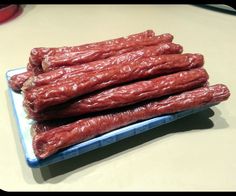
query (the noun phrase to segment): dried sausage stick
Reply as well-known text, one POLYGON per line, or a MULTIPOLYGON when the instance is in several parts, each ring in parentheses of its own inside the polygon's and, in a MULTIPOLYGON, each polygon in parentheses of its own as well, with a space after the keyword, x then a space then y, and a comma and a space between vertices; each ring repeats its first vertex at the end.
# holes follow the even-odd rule
POLYGON ((123 37, 109 40, 98 42, 80 45, 78 46, 66 47, 59 47, 49 48, 45 47, 33 48, 31 51, 30 58, 30 62, 35 65, 40 65, 45 55, 52 55, 61 54, 67 52, 76 52, 81 50, 90 49, 94 49, 100 46, 108 45, 109 44, 113 44, 113 45, 121 41, 128 40, 132 41, 139 40, 147 39, 151 38, 155 36, 155 32, 152 30, 148 30, 143 32, 131 35, 126 38, 123 37))
POLYGON ((128 36, 127 38, 122 37, 117 39, 110 40, 94 43, 86 44, 78 46, 67 47, 51 48, 35 48, 31 50, 29 61, 32 66, 29 66, 30 70, 35 72, 35 76, 36 75, 43 72, 42 63, 43 59, 47 56, 54 56, 61 55, 78 52, 83 54, 83 61, 88 62, 93 60, 97 60, 100 58, 106 58, 110 56, 117 55, 134 50, 137 50, 147 45, 154 45, 158 43, 165 42, 171 42, 173 39, 173 35, 169 34, 165 34, 157 36, 155 34, 152 30, 147 30, 147 31, 140 33, 128 36), (100 52, 100 56, 94 56, 95 52, 101 51, 105 51, 103 56, 100 52))
POLYGON ((9 79, 8 83, 11 88, 15 91, 17 92, 21 91, 21 89, 25 81, 30 78, 33 74, 31 71, 27 71, 19 74, 14 75, 9 79))
POLYGON ((101 70, 99 71, 92 71, 78 77, 71 78, 62 82, 58 82, 54 84, 47 85, 29 90, 24 93, 24 105, 26 109, 29 107, 34 111, 37 112, 41 111, 51 106, 63 103, 69 100, 77 97, 82 95, 90 93, 94 91, 131 81, 138 80, 152 76, 167 74, 192 68, 202 66, 204 62, 202 55, 198 54, 173 54, 171 55, 164 55, 156 57, 151 57, 146 60, 132 66, 128 65, 124 65, 112 67, 112 69, 101 70))
POLYGON ((51 56, 47 56, 43 59, 42 63, 42 67, 44 71, 45 72, 57 69, 62 66, 71 66, 76 64, 80 64, 93 61, 95 60, 104 59, 113 56, 115 56, 129 52, 138 50, 146 46, 155 45, 162 43, 170 42, 173 40, 173 36, 169 34, 164 34, 162 35, 156 36, 150 39, 144 40, 125 41, 120 43, 116 43, 115 45, 111 44, 106 45, 97 47, 97 49, 81 50, 77 52, 72 52, 59 54, 51 56))
POLYGON ((192 69, 188 71, 184 71, 143 81, 141 81, 103 91, 97 94, 86 97, 75 102, 69 104, 65 104, 64 107, 60 106, 50 110, 43 112, 39 113, 35 113, 29 110, 28 117, 38 121, 48 120, 61 118, 65 118, 73 116, 78 116, 83 114, 121 107, 128 105, 134 104, 142 101, 160 97, 167 95, 181 92, 193 89, 197 87, 201 86, 206 83, 209 77, 206 71, 201 68, 196 69, 192 69))
POLYGON ((91 62, 79 65, 69 66, 70 67, 61 68, 48 72, 40 74, 36 76, 32 76, 29 80, 25 82, 23 89, 28 90, 36 86, 36 87, 40 86, 45 85, 69 78, 81 74, 85 72, 99 70, 107 68, 113 66, 123 65, 129 63, 129 64, 133 64, 137 62, 139 60, 143 58, 161 55, 166 54, 175 54, 182 53, 183 49, 181 45, 172 43, 163 43, 153 46, 146 47, 142 49, 135 51, 123 54, 118 56, 110 57, 106 59, 91 62))
POLYGON ((203 87, 191 91, 187 91, 182 93, 178 95, 171 96, 168 98, 161 101, 155 101, 139 106, 126 110, 114 113, 82 119, 72 123, 52 129, 48 131, 37 134, 33 137, 33 147, 35 154, 38 158, 43 159, 53 154, 59 150, 64 148, 91 138, 96 136, 130 124, 141 120, 145 120, 154 117, 186 110, 195 108, 209 104, 217 103, 226 100, 231 95, 226 85, 218 84, 213 86, 207 87, 203 87))
POLYGON ((37 75, 44 72, 42 68, 42 63, 43 59, 47 56, 51 56, 58 55, 66 53, 82 51, 86 50, 88 51, 93 49, 98 49, 98 47, 104 47, 105 45, 112 44, 120 43, 122 41, 131 41, 135 42, 135 39, 139 41, 149 39, 155 36, 155 32, 151 30, 147 30, 147 31, 136 34, 131 35, 126 38, 121 37, 116 39, 109 40, 93 43, 86 44, 78 46, 66 47, 67 46, 63 47, 45 48, 47 47, 34 48, 32 49, 30 54, 29 63, 27 67, 28 71, 32 71, 36 75, 37 75))

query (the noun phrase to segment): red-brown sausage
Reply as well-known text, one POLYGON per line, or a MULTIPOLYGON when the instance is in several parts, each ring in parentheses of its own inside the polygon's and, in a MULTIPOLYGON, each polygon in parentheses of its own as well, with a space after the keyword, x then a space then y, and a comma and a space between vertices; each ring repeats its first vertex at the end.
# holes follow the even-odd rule
POLYGON ((160 101, 153 101, 149 103, 126 110, 99 116, 92 117, 79 120, 73 123, 58 127, 42 133, 36 134, 33 138, 33 147, 35 154, 38 158, 43 159, 55 153, 59 150, 72 145, 91 138, 118 128, 138 121, 147 119, 165 114, 168 114, 195 108, 209 104, 217 103, 226 100, 230 95, 228 88, 224 85, 219 84, 213 86, 207 87, 203 87, 190 91, 184 92, 178 95, 175 95, 160 101))
POLYGON ((192 89, 201 86, 207 82, 208 78, 208 73, 203 69, 199 68, 186 71, 179 72, 172 74, 163 76, 152 79, 141 81, 103 91, 99 93, 83 98, 71 103, 64 104, 64 106, 59 106, 41 113, 36 113, 32 111, 29 111, 28 117, 38 121, 56 119, 61 118, 65 118, 73 116, 78 116, 84 114, 116 108, 155 98, 192 89))
POLYGON ((23 88, 24 90, 28 90, 34 87, 38 87, 44 85, 57 82, 58 81, 62 81, 75 76, 75 75, 79 76, 85 72, 106 69, 106 68, 110 68, 113 66, 117 66, 124 65, 129 63, 131 65, 135 63, 140 59, 155 56, 166 54, 175 54, 182 53, 183 49, 181 45, 172 43, 163 43, 153 46, 146 47, 142 49, 135 51, 123 54, 118 56, 110 57, 106 59, 91 62, 79 65, 69 66, 64 68, 60 68, 52 71, 40 74, 36 76, 32 76, 29 80, 25 82, 23 88))
POLYGON ((129 52, 138 50, 146 46, 155 45, 162 43, 170 42, 173 40, 173 36, 169 34, 164 34, 162 35, 156 36, 151 38, 138 40, 139 39, 131 40, 123 40, 114 44, 105 44, 104 46, 100 46, 92 49, 87 50, 80 50, 76 52, 72 52, 59 54, 51 56, 47 56, 43 59, 42 63, 42 67, 45 72, 57 69, 60 67, 67 66, 71 66, 76 64, 80 64, 93 61, 95 60, 109 58, 107 57, 115 56, 129 52))
POLYGON ((101 46, 110 45, 114 45, 122 41, 126 40, 133 41, 137 40, 140 41, 144 40, 149 39, 155 36, 155 32, 152 30, 148 30, 140 33, 130 35, 126 38, 122 37, 114 39, 98 42, 80 45, 79 46, 63 47, 57 47, 49 48, 45 47, 33 48, 31 51, 30 58, 30 62, 35 65, 41 65, 42 61, 44 58, 44 56, 48 55, 48 56, 66 53, 71 52, 77 52, 81 50, 92 49, 96 49, 101 46))
POLYGON ((203 56, 199 54, 174 54, 172 55, 163 55, 156 57, 150 57, 145 60, 141 59, 143 62, 132 65, 124 65, 112 67, 112 69, 101 70, 97 71, 92 71, 78 77, 74 77, 62 82, 58 82, 54 84, 46 85, 41 87, 35 88, 25 92, 24 101, 24 105, 26 108, 30 107, 33 111, 38 112, 43 110, 51 106, 63 103, 69 100, 77 97, 82 95, 90 93, 94 91, 131 81, 138 80, 152 76, 167 74, 192 68, 202 66, 204 62, 203 60, 203 56))
POLYGON ((35 75, 47 71, 58 68, 58 66, 71 65, 71 63, 76 64, 81 64, 85 62, 88 62, 122 54, 128 52, 137 50, 150 45, 155 45, 161 43, 168 42, 172 42, 173 38, 172 34, 166 34, 155 36, 154 32, 150 30, 141 33, 129 36, 126 38, 121 38, 95 43, 77 46, 70 47, 50 48, 35 48, 31 51, 31 55, 29 60, 31 64, 31 70, 35 71, 35 75), (42 62, 45 57, 50 58, 56 59, 56 66, 50 64, 50 60, 48 65, 46 60, 43 64, 42 62), (43 71, 42 67, 42 63, 44 66, 44 71, 43 71), (63 61, 63 64, 59 63, 63 61), (76 57, 74 56, 76 53, 76 57))
POLYGON ((25 81, 30 78, 33 74, 31 71, 27 71, 19 74, 14 75, 9 79, 8 83, 11 88, 15 91, 17 92, 21 91, 21 89, 25 81))

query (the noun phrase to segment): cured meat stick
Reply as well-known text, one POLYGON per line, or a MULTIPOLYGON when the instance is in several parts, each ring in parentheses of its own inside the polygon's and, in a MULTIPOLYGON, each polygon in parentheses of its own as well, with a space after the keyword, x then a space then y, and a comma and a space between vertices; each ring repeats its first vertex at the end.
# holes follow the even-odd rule
POLYGON ((54 109, 48 110, 44 112, 39 113, 29 112, 28 117, 38 121, 48 120, 61 118, 61 119, 73 116, 78 116, 84 114, 116 108, 137 103, 142 101, 160 97, 167 95, 181 92, 193 89, 197 87, 201 86, 206 83, 208 79, 208 75, 206 71, 200 67, 196 69, 192 69, 188 71, 184 71, 147 80, 137 82, 103 91, 94 95, 89 96, 72 103, 66 104, 64 106, 55 107, 54 109))
POLYGON ((60 55, 66 53, 85 51, 87 50, 88 54, 92 52, 92 48, 94 50, 100 48, 98 47, 103 47, 106 45, 108 46, 109 43, 115 45, 113 44, 118 43, 126 41, 144 40, 149 39, 155 36, 155 32, 151 30, 147 30, 147 31, 131 35, 126 38, 123 37, 115 39, 98 42, 92 43, 76 46, 66 47, 68 46, 60 47, 49 48, 45 47, 33 48, 31 51, 29 61, 27 68, 29 71, 33 71, 35 75, 37 75, 44 72, 42 68, 42 63, 43 59, 47 56, 51 56, 60 55))
POLYGON ((80 45, 78 46, 65 47, 67 46, 61 47, 57 47, 49 48, 45 47, 33 48, 31 51, 30 58, 30 62, 35 65, 39 65, 41 64, 44 57, 46 55, 50 56, 51 55, 62 54, 66 52, 77 52, 81 50, 90 49, 94 49, 100 46, 103 46, 110 43, 110 44, 114 44, 113 45, 119 42, 119 41, 130 40, 134 41, 135 39, 140 40, 147 39, 151 38, 155 36, 155 32, 152 30, 148 30, 140 33, 134 34, 127 36, 127 38, 122 37, 114 39, 98 42, 80 45))
POLYGON ((139 50, 119 55, 119 56, 110 57, 106 59, 95 61, 90 62, 79 65, 69 66, 70 67, 61 68, 48 72, 43 73, 36 76, 32 76, 29 80, 25 82, 23 89, 28 90, 34 87, 45 85, 59 81, 64 80, 73 76, 82 74, 85 72, 106 69, 104 68, 109 68, 113 66, 118 66, 126 64, 130 63, 129 64, 131 65, 141 60, 139 59, 155 56, 166 54, 177 54, 182 53, 183 49, 181 45, 172 43, 163 43, 153 46, 149 46, 139 50))
POLYGON ((226 86, 221 84, 217 84, 209 87, 202 87, 198 89, 193 90, 184 92, 178 95, 171 96, 167 98, 160 101, 154 101, 126 110, 122 111, 89 118, 82 119, 75 122, 52 129, 48 131, 37 134, 33 137, 33 147, 35 154, 39 159, 43 159, 55 153, 59 150, 64 148, 91 138, 96 136, 130 124, 141 120, 145 120, 154 117, 166 114, 168 114, 195 108, 209 104, 218 103, 225 100, 230 96, 230 92, 226 86))
POLYGON ((137 50, 142 48, 146 46, 155 45, 162 43, 170 42, 173 40, 173 36, 169 34, 161 34, 163 35, 156 36, 152 38, 145 40, 124 41, 124 43, 110 44, 100 47, 97 49, 84 50, 76 52, 65 53, 52 56, 47 56, 43 59, 42 63, 42 67, 44 71, 44 72, 54 70, 59 68, 57 67, 66 66, 71 66, 71 65, 84 63, 100 59, 104 59, 112 56, 116 56, 125 53, 137 50))
POLYGON ((34 74, 30 71, 28 71, 18 74, 14 75, 9 79, 8 83, 11 88, 15 91, 17 92, 21 91, 21 89, 25 81, 33 75, 34 74))
MULTIPOLYGON (((124 53, 140 49, 146 46, 159 44, 165 42, 172 42, 173 38, 172 34, 163 34, 156 37, 154 32, 150 30, 137 34, 129 36, 126 38, 122 38, 89 44, 82 45, 78 46, 67 47, 51 48, 36 48, 32 49, 31 54, 29 61, 31 64, 30 68, 34 71, 35 69, 35 75, 47 71, 51 70, 51 68, 42 69, 42 63, 43 59, 50 56, 55 59, 57 64, 61 62, 61 59, 64 63, 63 62, 62 66, 67 65, 71 65, 70 63, 76 64, 80 64, 101 59, 107 58, 111 56, 119 55, 124 53)), ((45 62, 44 66, 48 67, 45 62)), ((57 67, 52 69, 59 68, 57 67)))
POLYGON ((24 105, 26 109, 30 107, 33 111, 38 112, 43 110, 51 106, 63 103, 71 99, 73 99, 79 96, 93 92, 104 88, 109 87, 131 81, 143 79, 148 77, 166 74, 184 70, 196 67, 202 66, 204 62, 202 55, 198 54, 174 54, 170 55, 163 55, 156 57, 151 57, 141 61, 140 63, 131 66, 127 65, 116 66, 111 69, 102 70, 98 71, 92 71, 85 74, 81 76, 68 79, 62 82, 58 82, 54 84, 47 85, 29 90, 24 93, 24 105))

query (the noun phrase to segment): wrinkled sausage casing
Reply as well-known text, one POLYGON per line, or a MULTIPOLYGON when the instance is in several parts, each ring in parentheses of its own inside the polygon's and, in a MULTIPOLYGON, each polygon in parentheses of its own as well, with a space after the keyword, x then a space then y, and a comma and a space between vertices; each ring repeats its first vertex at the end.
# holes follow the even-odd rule
POLYGON ((11 88, 15 91, 17 92, 21 91, 21 89, 25 81, 30 78, 33 74, 31 71, 27 71, 19 74, 14 75, 9 79, 8 83, 11 88))
POLYGON ((184 71, 147 80, 136 82, 107 90, 95 94, 76 101, 68 104, 68 103, 63 106, 61 105, 50 110, 43 112, 39 113, 35 113, 32 111, 29 112, 28 117, 33 119, 39 121, 63 118, 85 114, 115 108, 121 107, 139 102, 150 99, 156 98, 167 95, 188 90, 198 87, 206 83, 208 79, 208 74, 204 69, 200 68, 196 68, 188 71, 184 71))
POLYGON ((29 61, 31 65, 28 67, 29 71, 33 71, 36 75, 46 71, 59 68, 57 67, 63 65, 81 64, 81 63, 93 61, 110 57, 111 56, 119 55, 127 52, 134 51, 149 45, 153 45, 164 42, 172 42, 173 38, 172 34, 166 34, 155 36, 155 33, 151 30, 147 30, 147 31, 140 33, 128 36, 127 38, 121 38, 83 45, 70 47, 48 48, 36 48, 32 49, 29 61), (50 60, 51 56, 53 60, 53 64, 50 60), (48 59, 44 62, 43 62, 45 58, 48 59), (43 63, 44 71, 42 65, 43 63))
POLYGON ((42 47, 32 49, 27 66, 27 71, 13 76, 9 79, 8 84, 14 91, 22 91, 23 99, 23 106, 29 118, 34 120, 31 128, 32 144, 35 155, 40 159, 44 159, 65 148, 121 127, 140 121, 163 115, 211 105, 228 99, 230 92, 224 84, 209 86, 208 79, 208 73, 202 67, 204 63, 203 55, 187 53, 183 54, 183 47, 178 44, 172 43, 174 36, 168 33, 157 35, 151 29, 143 32, 113 39, 69 47, 65 46, 52 48, 42 47))
POLYGON ((182 53, 183 49, 181 45, 172 43, 163 43, 153 46, 149 46, 139 50, 127 53, 117 56, 110 57, 106 59, 94 61, 78 65, 64 67, 48 72, 43 73, 36 76, 33 76, 28 80, 24 83, 23 90, 25 91, 30 89, 36 87, 65 80, 74 76, 77 75, 77 77, 85 72, 105 69, 114 66, 118 66, 127 64, 131 65, 137 63, 140 59, 150 57, 166 54, 177 54, 182 53))
MULTIPOLYGON (((140 33, 128 36, 127 38, 121 38, 110 40, 89 44, 78 46, 69 47, 51 48, 36 48, 32 49, 31 54, 27 68, 28 72, 32 72, 31 76, 41 74, 46 71, 49 71, 57 69, 61 67, 74 65, 79 65, 85 62, 89 63, 89 62, 114 56, 118 56, 131 51, 135 51, 150 45, 157 45, 161 43, 169 43, 173 41, 173 36, 169 34, 165 34, 157 36, 155 34, 152 30, 147 30, 147 31, 140 33), (56 66, 52 65, 44 70, 42 68, 42 62, 44 58, 51 58, 56 59, 56 66)), ((21 75, 21 80, 17 77, 13 77, 9 85, 16 91, 20 91, 25 80, 29 78, 29 75, 25 74, 26 77, 24 81, 21 75)), ((159 51, 164 53, 168 54, 168 51, 159 51)))
POLYGON ((164 55, 143 59, 138 63, 131 66, 127 65, 116 66, 109 69, 97 71, 92 71, 84 74, 77 77, 76 76, 62 82, 57 82, 57 83, 34 88, 24 93, 24 105, 26 109, 31 108, 32 111, 38 112, 43 110, 51 106, 63 103, 69 100, 85 94, 116 85, 131 81, 143 79, 151 76, 155 76, 164 74, 171 73, 196 67, 202 66, 204 62, 202 55, 198 54, 173 54, 169 55, 164 55))
POLYGON ((63 53, 58 55, 48 56, 45 57, 42 62, 42 67, 44 71, 44 72, 54 70, 59 68, 57 67, 66 66, 70 66, 76 64, 80 64, 84 63, 101 59, 105 59, 112 56, 116 56, 122 54, 133 51, 138 50, 145 47, 145 46, 156 45, 162 43, 170 42, 173 40, 173 36, 169 34, 161 34, 163 35, 155 36, 155 37, 145 40, 123 41, 114 45, 108 45, 100 47, 97 49, 82 50, 77 52, 63 53))
POLYGON ((143 32, 131 35, 126 38, 122 37, 114 39, 102 41, 100 42, 91 43, 78 46, 66 47, 54 47, 50 48, 44 47, 34 48, 31 50, 30 59, 31 63, 35 65, 41 64, 43 59, 45 55, 51 55, 62 54, 66 52, 77 52, 81 50, 89 49, 93 49, 100 46, 103 46, 110 43, 114 45, 115 43, 120 41, 123 40, 130 40, 134 41, 135 40, 139 40, 151 38, 155 36, 155 32, 152 30, 148 30, 143 32))
POLYGON ((59 150, 72 145, 91 138, 98 135, 102 134, 115 129, 138 121, 147 119, 165 114, 168 114, 195 108, 209 104, 217 103, 226 100, 231 95, 228 89, 225 85, 219 84, 214 86, 206 87, 202 87, 191 91, 187 91, 180 94, 171 96, 162 100, 154 101, 141 105, 122 111, 116 112, 94 117, 82 119, 75 122, 52 129, 48 131, 37 134, 33 137, 33 147, 35 154, 38 158, 43 159, 53 154, 59 150))

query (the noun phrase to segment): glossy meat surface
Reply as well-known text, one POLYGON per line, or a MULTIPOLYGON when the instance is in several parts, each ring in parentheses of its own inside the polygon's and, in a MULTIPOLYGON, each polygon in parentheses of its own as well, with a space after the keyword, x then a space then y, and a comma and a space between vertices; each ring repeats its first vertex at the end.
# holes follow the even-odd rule
POLYGON ((217 103, 228 99, 230 92, 226 86, 221 84, 217 84, 209 87, 202 87, 191 91, 187 91, 177 95, 171 96, 162 100, 158 101, 154 101, 141 105, 122 111, 94 117, 82 119, 72 123, 54 128, 48 131, 40 133, 35 135, 33 139, 33 148, 35 153, 38 158, 43 159, 53 154, 59 150, 72 145, 91 138, 118 128, 138 121, 147 119, 165 114, 168 114, 195 108, 209 104, 217 103))
POLYGON ((56 119, 62 118, 61 119, 73 116, 78 116, 84 114, 116 108, 137 103, 142 101, 151 99, 192 89, 200 86, 206 83, 208 79, 208 75, 206 71, 200 67, 196 69, 192 69, 188 71, 184 71, 147 80, 136 82, 107 90, 101 92, 84 98, 74 102, 65 104, 64 106, 56 107, 50 110, 44 112, 38 113, 34 113, 33 111, 29 111, 28 117, 38 121, 56 119))
POLYGON ((25 81, 29 79, 33 74, 31 71, 28 71, 18 74, 15 75, 10 78, 8 82, 9 86, 15 91, 17 92, 21 91, 21 89, 25 81))
POLYGON ((132 65, 133 64, 138 63, 136 62, 141 60, 139 59, 150 57, 166 54, 175 54, 182 53, 183 49, 179 44, 169 43, 164 43, 153 46, 145 47, 145 48, 135 51, 119 55, 119 56, 110 57, 106 59, 94 61, 87 63, 66 67, 62 67, 58 69, 48 72, 43 73, 36 76, 32 76, 24 85, 23 89, 26 90, 36 87, 53 83, 67 79, 75 76, 76 75, 78 76, 86 72, 105 69, 107 68, 111 68, 113 66, 118 66, 128 64, 132 65))
POLYGON ((153 76, 161 75, 175 72, 193 68, 202 66, 204 62, 203 56, 199 54, 174 54, 170 55, 163 55, 155 57, 150 57, 142 60, 136 64, 132 65, 126 65, 116 66, 109 69, 97 71, 92 71, 79 76, 76 76, 61 82, 58 82, 54 84, 47 85, 29 90, 24 93, 24 105, 26 110, 30 107, 33 111, 38 112, 43 110, 51 106, 63 103, 74 98, 102 89, 127 82, 144 79, 153 76))

